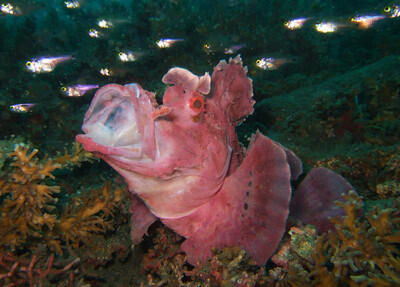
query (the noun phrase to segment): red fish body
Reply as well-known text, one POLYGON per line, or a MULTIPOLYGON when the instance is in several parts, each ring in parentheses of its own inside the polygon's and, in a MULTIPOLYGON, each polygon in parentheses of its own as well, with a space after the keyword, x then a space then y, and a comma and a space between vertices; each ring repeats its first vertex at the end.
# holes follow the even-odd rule
POLYGON ((110 84, 98 90, 85 116, 83 127, 84 134, 77 136, 77 141, 83 144, 85 149, 94 153, 106 161, 124 177, 132 194, 132 238, 135 243, 139 242, 151 223, 159 218, 168 226, 186 238, 181 248, 187 253, 189 262, 193 263, 207 259, 211 254, 211 248, 238 245, 246 250, 259 264, 263 264, 276 248, 285 230, 291 192, 290 180, 301 172, 301 163, 295 155, 277 143, 258 133, 254 135, 247 150, 239 144, 235 130, 236 125, 253 112, 252 85, 239 56, 227 63, 223 60, 216 66, 211 78, 206 72, 201 78, 182 68, 172 68, 163 78, 163 82, 170 85, 164 94, 162 106, 156 103, 154 94, 144 90, 137 84, 122 85, 110 84))

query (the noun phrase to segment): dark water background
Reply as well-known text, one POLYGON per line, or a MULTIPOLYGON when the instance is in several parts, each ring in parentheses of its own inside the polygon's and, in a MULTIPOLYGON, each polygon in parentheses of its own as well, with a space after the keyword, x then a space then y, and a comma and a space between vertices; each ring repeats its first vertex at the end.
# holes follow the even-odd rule
MULTIPOLYGON (((41 147, 52 150, 65 141, 72 141, 75 134, 79 132, 82 117, 94 92, 90 92, 82 98, 60 98, 60 87, 67 85, 121 83, 137 82, 148 90, 162 94, 164 87, 160 79, 171 66, 182 66, 198 74, 212 70, 219 60, 230 57, 224 53, 224 48, 240 44, 245 46, 235 54, 240 53, 253 81, 255 99, 259 102, 265 99, 286 94, 302 88, 316 86, 327 80, 361 68, 397 53, 400 41, 398 17, 382 19, 367 29, 360 29, 348 20, 357 15, 385 15, 383 9, 391 3, 375 1, 215 1, 211 4, 207 1, 89 1, 81 2, 81 8, 67 9, 63 1, 15 1, 14 5, 20 7, 22 16, 1 15, 0 20, 0 118, 1 136, 22 135, 41 147), (59 66, 51 73, 36 74, 25 71, 25 63, 34 57, 72 55, 75 59, 59 66), (274 71, 264 71, 255 66, 257 59, 270 56, 287 59, 291 62, 274 71), (322 20, 345 24, 337 32, 324 34, 316 32, 314 25, 322 20), (300 17, 311 17, 301 29, 292 31, 284 28, 284 21, 300 17), (10 105, 27 102, 36 104, 29 114, 14 114, 9 109, 10 105), (119 61, 118 52, 131 50, 141 54, 137 61, 129 63, 119 61), (161 38, 180 38, 185 40, 167 49, 159 49, 155 43, 161 38), (112 29, 101 29, 95 24, 102 19, 106 19, 114 23, 112 29), (112 68, 116 72, 110 77, 102 76, 98 71, 104 67, 112 68), (89 38, 88 31, 95 28, 103 34, 101 38, 89 38), (211 45, 213 52, 207 53, 203 47, 205 43, 211 45)), ((357 110, 365 110, 372 101, 371 97, 363 97, 363 88, 353 91, 356 87, 352 83, 335 102, 321 104, 321 108, 335 116, 342 115, 346 107, 330 107, 340 100, 345 101, 346 94, 357 93, 357 110)), ((373 89, 374 81, 380 82, 387 79, 377 79, 379 71, 371 71, 360 81, 359 86, 373 89)), ((256 111, 256 117, 250 118, 267 129, 271 128, 271 115, 256 111)), ((374 105, 375 113, 387 108, 388 102, 376 99, 374 105)), ((397 127, 384 127, 391 136, 399 133, 397 127)), ((289 98, 282 96, 282 105, 290 106, 289 98)), ((393 98, 390 109, 397 109, 397 100, 393 98)), ((315 124, 313 122, 297 123, 297 125, 315 124)), ((306 100, 302 105, 307 106, 313 102, 306 100)))
MULTIPOLYGON (((80 130, 84 115, 94 94, 93 90, 80 97, 67 97, 62 94, 62 87, 83 84, 138 83, 146 90, 155 92, 160 102, 166 86, 161 82, 162 76, 173 66, 185 67, 197 75, 212 71, 219 61, 240 54, 249 76, 253 81, 255 111, 238 129, 239 138, 246 145, 250 135, 258 130, 291 149, 303 160, 305 170, 318 166, 328 167, 345 176, 370 206, 378 205, 380 198, 376 191, 378 185, 387 184, 393 198, 398 196, 400 177, 399 152, 400 114, 400 17, 390 17, 397 2, 369 0, 360 1, 228 0, 196 0, 80 1, 80 8, 68 9, 64 1, 12 1, 11 5, 19 7, 18 16, 0 12, 0 141, 16 138, 39 149, 39 156, 53 156, 72 144, 80 130), (60 64, 50 73, 31 73, 25 65, 36 58, 61 56, 70 55, 73 59, 60 64), (284 60, 283 64, 272 70, 258 68, 257 62, 268 57, 284 60), (383 17, 367 27, 351 22, 352 18, 365 15, 383 17), (321 21, 338 24, 337 31, 330 33, 319 33, 314 26, 321 21), (302 28, 294 30, 286 29, 284 22, 301 17, 308 17, 302 28), (157 41, 164 38, 180 39, 170 47, 162 49, 156 46, 157 41), (134 62, 120 61, 119 53, 133 50, 137 58, 134 62), (9 107, 25 103, 35 104, 26 112, 15 112, 9 107), (113 23, 110 29, 98 27, 97 22, 104 19, 113 23), (240 49, 232 54, 226 54, 224 49, 239 45, 240 49), (99 72, 103 67, 112 70, 112 76, 104 76, 99 72), (98 39, 88 36, 92 28, 101 34, 98 39)), ((77 169, 55 171, 57 178, 61 181, 74 180, 69 191, 98 184, 99 173, 102 180, 114 180, 116 174, 103 162, 84 163, 77 169)), ((60 195, 60 207, 66 197, 60 195)))

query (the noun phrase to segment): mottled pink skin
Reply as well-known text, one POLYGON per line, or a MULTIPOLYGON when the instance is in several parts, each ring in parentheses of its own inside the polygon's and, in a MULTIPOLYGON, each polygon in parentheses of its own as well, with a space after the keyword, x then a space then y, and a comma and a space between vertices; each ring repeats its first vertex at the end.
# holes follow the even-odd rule
MULTIPOLYGON (((122 97, 126 97, 126 101, 132 101, 136 114, 136 119, 140 136, 138 142, 131 147, 121 146, 106 146, 93 141, 89 134, 77 136, 77 140, 82 143, 87 150, 94 151, 125 177, 130 189, 141 198, 156 216, 164 218, 176 218, 187 214, 205 202, 220 188, 228 170, 231 153, 231 148, 227 144, 225 132, 214 125, 207 122, 205 117, 202 113, 199 120, 192 120, 196 115, 188 106, 191 96, 202 96, 195 91, 186 91, 180 86, 173 86, 168 88, 164 96, 164 106, 156 107, 153 94, 143 91, 138 85, 134 89, 130 86, 107 85, 97 92, 91 107, 87 112, 83 129, 85 133, 89 131, 93 120, 98 122, 98 117, 92 113, 96 106, 96 102, 117 89, 122 97), (168 113, 160 115, 153 119, 152 115, 166 106, 168 113), (213 137, 208 134, 212 131, 213 137), (148 179, 150 175, 154 180, 148 179)), ((118 99, 109 103, 113 110, 122 101, 118 99)))
POLYGON ((162 220, 165 224, 187 238, 182 245, 182 249, 186 252, 189 262, 194 263, 198 261, 203 261, 210 257, 212 248, 222 248, 226 246, 239 246, 247 251, 250 256, 260 265, 264 264, 277 247, 285 230, 288 213, 291 190, 290 183, 290 169, 284 149, 277 143, 257 132, 252 139, 245 158, 238 169, 226 178, 224 185, 214 198, 193 213, 181 219, 170 219, 162 220))
POLYGON ((211 254, 211 248, 238 245, 245 249, 259 264, 263 264, 276 248, 284 232, 289 209, 291 169, 296 177, 301 171, 301 163, 293 153, 259 133, 254 136, 247 152, 238 142, 235 127, 244 117, 253 112, 252 85, 239 56, 228 63, 222 61, 215 67, 212 77, 210 95, 210 79, 207 73, 200 78, 181 68, 173 68, 164 76, 163 81, 172 85, 165 92, 162 106, 157 105, 152 94, 145 91, 138 85, 108 85, 98 90, 85 117, 83 128, 85 134, 77 136, 77 141, 81 142, 86 150, 94 152, 106 161, 124 177, 133 195, 132 208, 132 238, 135 243, 139 242, 150 224, 158 217, 167 225, 186 238, 181 248, 187 253, 189 262, 193 263, 207 259, 211 254))
POLYGON ((345 216, 345 211, 336 204, 336 201, 345 201, 343 195, 354 189, 349 182, 341 176, 330 169, 324 168, 313 168, 307 175, 294 193, 290 206, 290 212, 291 216, 300 219, 305 223, 314 225, 320 233, 326 232, 330 230, 334 230, 334 225, 330 220, 331 218, 345 216))

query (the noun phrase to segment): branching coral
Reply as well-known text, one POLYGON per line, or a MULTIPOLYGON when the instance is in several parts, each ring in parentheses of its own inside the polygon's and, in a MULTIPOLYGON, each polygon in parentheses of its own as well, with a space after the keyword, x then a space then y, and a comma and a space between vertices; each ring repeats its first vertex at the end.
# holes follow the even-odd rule
POLYGON ((338 202, 338 205, 344 208, 346 215, 342 218, 336 218, 332 219, 337 231, 322 235, 317 239, 311 262, 303 261, 299 269, 299 265, 289 265, 286 279, 279 284, 283 286, 398 286, 400 282, 400 259, 398 245, 400 241, 400 225, 399 210, 392 208, 381 209, 375 208, 363 217, 359 217, 362 213, 362 199, 354 192, 350 192, 346 197, 346 202, 338 202))
POLYGON ((54 159, 55 162, 60 164, 65 168, 70 168, 74 166, 80 166, 81 163, 85 161, 90 161, 94 160, 94 157, 92 153, 85 151, 79 143, 75 142, 74 142, 71 147, 71 151, 69 152, 67 147, 65 147, 65 150, 63 155, 62 156, 59 152, 57 155, 54 159))
MULTIPOLYGON (((90 195, 74 198, 72 206, 65 211, 55 226, 53 237, 61 237, 65 241, 67 245, 77 248, 80 243, 88 244, 92 235, 105 232, 113 229, 112 218, 114 210, 122 205, 122 190, 118 188, 113 190, 111 184, 107 183, 100 189, 91 191, 90 195)), ((53 240, 52 243, 58 253, 61 253, 61 245, 53 240)))
POLYGON ((39 150, 30 151, 29 147, 19 146, 9 155, 15 159, 11 164, 11 170, 7 178, 0 178, 0 195, 4 198, 0 208, 0 241, 3 246, 15 247, 20 245, 26 241, 28 237, 40 237, 44 230, 53 228, 56 218, 52 211, 54 208, 53 204, 57 201, 53 194, 59 192, 59 187, 55 186, 48 186, 42 182, 47 178, 54 178, 51 172, 55 169, 60 167, 60 165, 50 160, 46 161, 40 161, 34 157, 39 150))
POLYGON ((73 199, 72 207, 68 206, 62 212, 54 206, 58 199, 57 194, 61 191, 57 185, 50 185, 50 181, 55 180, 52 172, 56 169, 77 164, 90 158, 79 146, 75 145, 72 153, 65 152, 63 156, 52 159, 45 158, 40 161, 37 157, 38 150, 33 150, 27 146, 18 145, 13 153, 8 154, 10 163, 6 169, 4 175, 0 177, 0 248, 22 249, 28 247, 32 250, 36 248, 38 241, 46 243, 49 248, 60 254, 62 253, 62 246, 64 242, 71 247, 77 247, 81 243, 88 243, 90 235, 112 229, 112 216, 116 207, 120 207, 122 203, 122 190, 118 188, 113 188, 111 184, 106 184, 102 189, 94 191, 86 196, 73 199))
POLYGON ((170 231, 160 228, 154 240, 154 248, 150 249, 144 257, 143 264, 143 269, 148 272, 146 282, 142 282, 140 286, 186 286, 190 287, 201 286, 215 287, 219 286, 246 287, 259 286, 265 282, 264 269, 257 267, 244 250, 237 247, 218 249, 213 251, 214 255, 205 263, 201 265, 191 266, 186 263, 186 256, 179 251, 181 238, 170 231))

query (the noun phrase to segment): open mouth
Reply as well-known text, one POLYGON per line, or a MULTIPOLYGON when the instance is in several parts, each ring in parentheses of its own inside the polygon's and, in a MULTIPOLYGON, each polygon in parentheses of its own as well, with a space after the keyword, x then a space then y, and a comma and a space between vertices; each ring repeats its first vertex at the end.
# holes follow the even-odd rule
POLYGON ((135 105, 130 90, 123 86, 115 85, 108 85, 98 91, 95 97, 92 101, 91 105, 85 116, 85 119, 82 128, 85 133, 83 137, 91 139, 98 144, 110 147, 134 147, 140 144, 141 140, 141 135, 138 127, 135 110, 135 105))

